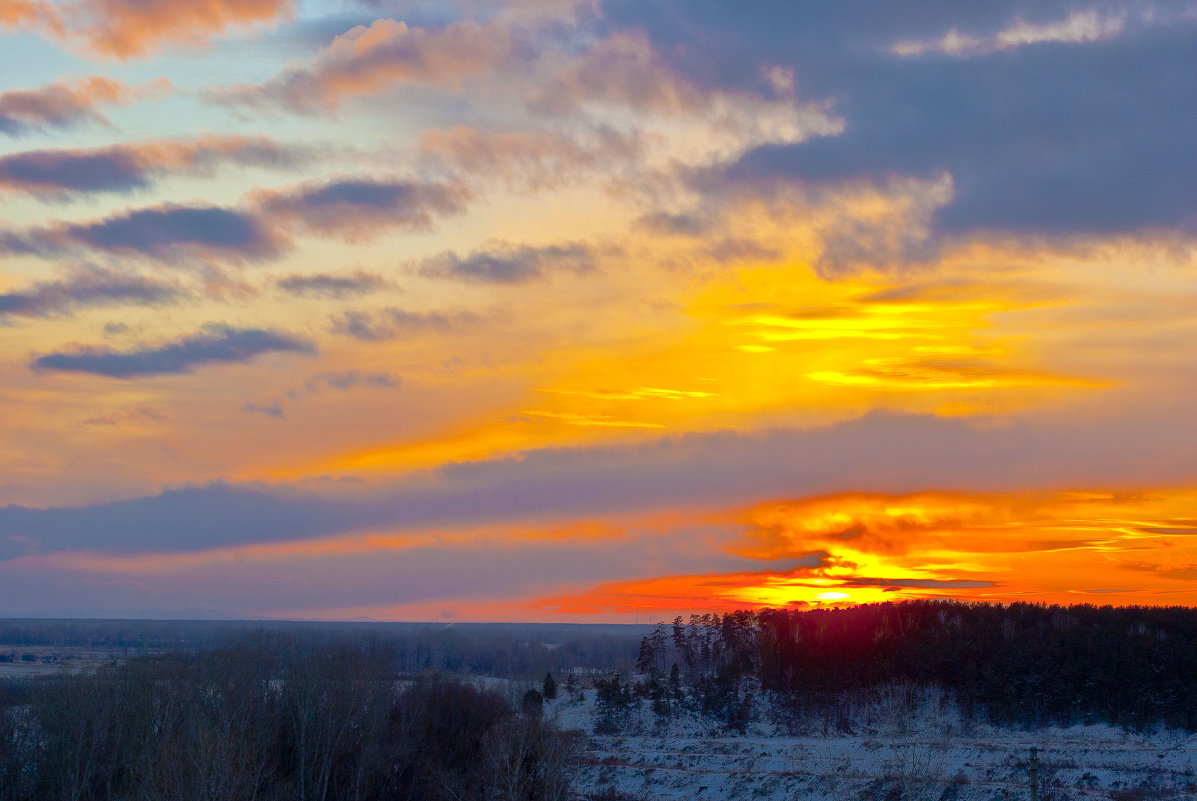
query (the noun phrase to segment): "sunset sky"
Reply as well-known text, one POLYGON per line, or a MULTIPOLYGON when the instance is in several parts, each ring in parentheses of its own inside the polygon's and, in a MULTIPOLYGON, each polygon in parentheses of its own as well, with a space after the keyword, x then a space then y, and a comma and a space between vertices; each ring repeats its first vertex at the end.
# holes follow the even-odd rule
POLYGON ((767 605, 797 607, 916 598, 1197 606, 1197 2, 1034 0, 813 2, 305 0, 0 0, 0 615, 628 622, 767 605))

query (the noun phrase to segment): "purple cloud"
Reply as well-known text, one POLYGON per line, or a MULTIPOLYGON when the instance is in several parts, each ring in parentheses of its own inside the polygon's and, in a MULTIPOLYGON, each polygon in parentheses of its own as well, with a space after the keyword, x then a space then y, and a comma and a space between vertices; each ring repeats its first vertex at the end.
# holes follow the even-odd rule
POLYGON ((438 312, 412 312, 392 307, 367 311, 363 310, 349 310, 332 317, 330 331, 364 341, 374 342, 392 340, 406 334, 434 331, 443 333, 452 330, 456 324, 470 318, 461 316, 454 317, 438 312))
POLYGON ((306 149, 287 146, 266 137, 210 136, 192 140, 168 140, 85 149, 68 149, 32 151, 0 157, 0 190, 19 192, 50 200, 62 199, 74 194, 97 193, 124 193, 148 187, 155 179, 170 174, 193 175, 209 175, 221 164, 278 168, 291 167, 309 160, 312 156, 306 149))
POLYGON ((463 212, 470 194, 464 187, 443 183, 412 180, 384 181, 350 178, 339 178, 322 183, 297 187, 281 192, 258 192, 255 198, 261 213, 278 224, 286 224, 317 234, 333 234, 350 240, 364 238, 388 227, 422 231, 431 228, 435 217, 463 212))
POLYGON ((368 294, 384 287, 389 283, 380 275, 359 270, 349 274, 326 273, 303 275, 291 275, 278 280, 276 284, 281 290, 294 295, 332 298, 338 299, 350 296, 368 294))
POLYGON ((44 317, 67 314, 77 308, 86 307, 133 305, 152 306, 175 302, 187 294, 177 286, 138 275, 92 266, 82 266, 70 270, 66 278, 54 281, 40 282, 25 290, 0 295, 0 319, 7 316, 44 317))
POLYGON ((172 90, 169 82, 162 80, 135 87, 101 76, 89 76, 77 79, 65 79, 34 89, 0 91, 0 134, 18 136, 43 130, 68 128, 84 122, 108 123, 100 109, 104 106, 123 106, 144 98, 156 97, 172 90))
POLYGON ((309 341, 287 333, 266 329, 238 329, 225 326, 211 326, 202 333, 164 344, 123 351, 91 346, 80 347, 73 350, 42 355, 32 360, 31 367, 36 369, 88 373, 122 379, 169 374, 187 373, 197 366, 218 362, 245 363, 262 354, 277 352, 289 352, 310 355, 315 353, 315 346, 309 341))
POLYGON ((514 284, 543 278, 553 273, 585 273, 595 270, 595 255, 589 247, 578 242, 566 245, 538 247, 516 246, 505 243, 495 243, 462 257, 451 250, 421 262, 420 271, 423 276, 479 283, 514 284))
POLYGON ((1084 9, 1070 2, 958 4, 929 4, 899 9, 878 0, 853 0, 826 8, 780 2, 755 4, 749 9, 671 2, 647 4, 614 0, 604 4, 600 29, 645 34, 662 66, 706 92, 731 91, 773 95, 765 77, 778 67, 790 71, 805 100, 823 102, 844 121, 844 133, 796 142, 760 145, 720 166, 694 173, 690 184, 709 195, 769 193, 780 184, 815 186, 855 180, 883 182, 894 176, 934 177, 946 173, 953 178, 954 194, 933 218, 940 234, 985 230, 1038 234, 1122 232, 1154 227, 1197 232, 1197 202, 1188 184, 1197 170, 1197 113, 1191 100, 1197 93, 1195 29, 1197 22, 1181 3, 1161 3, 1151 16, 1129 1, 1084 9), (1120 20, 1106 36, 1029 39, 1024 44, 955 53, 933 49, 908 54, 894 48, 903 41, 936 39, 952 31, 958 38, 995 39, 1020 25, 1057 25, 1082 9, 1120 20), (720 47, 698 46, 703 41, 720 41, 720 47))

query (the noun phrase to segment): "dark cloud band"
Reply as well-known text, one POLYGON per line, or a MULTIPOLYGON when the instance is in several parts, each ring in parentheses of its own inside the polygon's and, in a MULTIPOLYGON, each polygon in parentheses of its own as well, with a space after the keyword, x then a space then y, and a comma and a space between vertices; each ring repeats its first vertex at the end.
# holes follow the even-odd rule
POLYGON ((1123 430, 1116 443, 1088 428, 1034 424, 984 428, 945 418, 874 413, 857 420, 813 430, 777 430, 754 434, 725 432, 665 438, 639 446, 544 449, 506 458, 450 465, 429 473, 411 476, 372 493, 341 497, 226 483, 170 491, 156 496, 103 505, 41 510, 18 507, 0 508, 0 558, 23 553, 30 541, 42 550, 100 549, 112 552, 199 550, 231 544, 299 539, 385 527, 401 530, 440 525, 495 524, 555 515, 572 516, 678 508, 747 505, 779 498, 853 491, 906 493, 943 485, 986 491, 1007 491, 1039 486, 1095 486, 1126 477, 1126 464, 1140 465, 1134 479, 1149 486, 1192 471, 1197 429, 1180 431, 1165 422, 1139 421, 1123 430))
POLYGON ((86 347, 71 351, 46 354, 35 358, 31 364, 35 369, 86 373, 122 379, 189 372, 195 367, 215 362, 245 363, 260 355, 274 352, 315 354, 315 346, 309 341, 287 333, 266 329, 240 329, 225 327, 211 327, 202 333, 158 346, 122 351, 96 347, 86 347))

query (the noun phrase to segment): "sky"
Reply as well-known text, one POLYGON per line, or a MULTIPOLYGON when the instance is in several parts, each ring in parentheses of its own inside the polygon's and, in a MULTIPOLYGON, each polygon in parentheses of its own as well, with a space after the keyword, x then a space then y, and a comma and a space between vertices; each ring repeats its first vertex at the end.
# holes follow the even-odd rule
POLYGON ((0 616, 633 622, 765 606, 798 609, 902 599, 1197 606, 1197 2, 1130 0, 843 0, 833 3, 598 0, 0 0, 0 616))

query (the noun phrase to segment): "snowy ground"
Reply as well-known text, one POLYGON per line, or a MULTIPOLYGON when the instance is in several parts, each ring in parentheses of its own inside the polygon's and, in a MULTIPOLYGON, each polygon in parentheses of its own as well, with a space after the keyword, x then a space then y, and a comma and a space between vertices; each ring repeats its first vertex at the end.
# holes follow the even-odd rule
MULTIPOLYGON (((93 670, 101 665, 124 661, 129 657, 131 649, 121 648, 59 646, 36 646, 0 644, 0 680, 8 678, 23 678, 31 676, 55 674, 63 671, 78 672, 93 670)), ((149 649, 133 649, 139 656, 154 652, 149 649)))
POLYGON ((779 736, 760 723, 743 736, 727 736, 714 725, 690 715, 660 728, 649 711, 634 716, 628 732, 621 736, 594 736, 589 694, 581 706, 560 699, 548 707, 563 727, 587 733, 575 774, 580 798, 637 799, 735 799, 835 801, 993 801, 1030 799, 1028 764, 1031 746, 1037 748, 1041 783, 1040 801, 1155 801, 1159 799, 1197 801, 1197 736, 1175 731, 1136 734, 1103 725, 1029 731, 967 724, 943 698, 921 697, 916 706, 885 699, 854 714, 848 735, 813 730, 800 736, 779 736))

